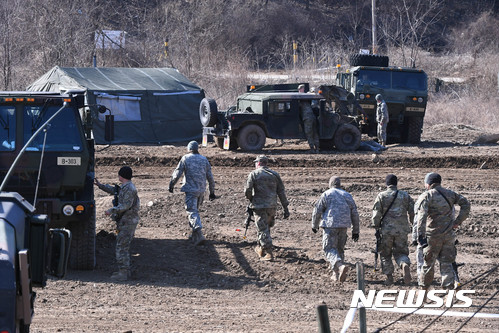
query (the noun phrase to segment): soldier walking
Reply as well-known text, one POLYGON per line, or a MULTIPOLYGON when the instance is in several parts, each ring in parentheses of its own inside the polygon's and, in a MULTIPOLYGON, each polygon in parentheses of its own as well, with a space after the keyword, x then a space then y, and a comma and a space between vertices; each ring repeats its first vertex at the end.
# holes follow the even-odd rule
MULTIPOLYGON (((300 115, 303 122, 303 129, 305 133, 310 149, 310 151, 315 153, 319 152, 320 144, 317 126, 317 120, 313 111, 310 101, 305 100, 300 102, 300 115)), ((305 89, 305 85, 302 84, 297 87, 299 92, 303 93, 305 89)))
POLYGON ((106 215, 111 217, 116 223, 117 232, 116 245, 116 259, 118 267, 118 271, 112 274, 111 279, 119 281, 125 281, 129 279, 131 275, 130 253, 130 245, 135 233, 136 227, 139 221, 139 216, 140 202, 135 185, 131 182, 132 174, 132 170, 129 166, 124 166, 118 171, 118 176, 121 186, 117 186, 99 183, 98 179, 94 179, 94 184, 104 191, 115 196, 112 207, 105 211, 106 215))
POLYGON ((322 243, 322 247, 326 257, 330 262, 333 272, 331 279, 334 281, 344 282, 346 278, 349 268, 344 260, 344 249, 347 239, 347 229, 352 226, 352 238, 355 243, 359 238, 359 216, 356 205, 352 196, 347 192, 341 188, 341 182, 340 178, 336 176, 332 176, 329 181, 329 185, 330 189, 322 193, 314 208, 312 216, 312 231, 316 233, 319 227, 323 229, 322 243))
POLYGON ((466 198, 455 192, 441 186, 441 176, 437 173, 432 172, 426 175, 425 180, 426 191, 419 198, 420 204, 417 213, 417 226, 418 242, 423 248, 424 261, 420 280, 421 286, 427 290, 433 281, 434 275, 434 266, 437 259, 440 265, 440 272, 442 280, 441 286, 448 289, 455 289, 456 283, 453 266, 456 258, 456 249, 455 242, 456 238, 455 231, 469 215, 470 211, 470 204, 466 198), (454 219, 454 207, 456 204, 460 206, 459 215, 454 219))
POLYGON ((288 218, 290 214, 288 208, 289 203, 285 194, 285 189, 279 173, 273 170, 268 167, 268 157, 261 155, 254 160, 255 164, 255 170, 251 172, 248 176, 245 188, 245 196, 250 202, 250 209, 252 209, 255 217, 255 222, 257 229, 257 244, 255 251, 261 260, 268 261, 273 260, 272 241, 270 230, 275 224, 275 219, 278 197, 284 210, 284 219, 288 218))
POLYGON ((185 193, 185 208, 187 212, 189 224, 192 230, 191 240, 195 246, 203 244, 206 240, 202 232, 202 225, 199 213, 199 207, 203 204, 206 187, 206 180, 209 184, 209 200, 213 200, 216 198, 215 193, 215 183, 210 164, 206 157, 202 156, 198 151, 199 147, 197 141, 190 141, 187 146, 188 154, 184 155, 181 159, 173 173, 169 185, 169 192, 173 193, 175 185, 182 175, 184 175, 183 184, 180 190, 185 193))
POLYGON ((387 138, 387 125, 389 121, 389 116, 387 106, 381 94, 377 94, 375 97, 376 101, 377 101, 376 120, 378 124, 377 129, 377 135, 378 141, 381 146, 385 147, 387 138))
POLYGON ((372 224, 376 230, 376 235, 381 236, 380 248, 380 252, 382 271, 386 276, 385 284, 389 285, 393 284, 393 278, 394 266, 392 260, 392 255, 398 265, 402 269, 404 282, 407 286, 411 283, 410 264, 408 242, 408 235, 411 231, 410 221, 414 220, 414 202, 408 193, 397 189, 398 180, 396 175, 392 174, 388 174, 385 179, 387 190, 378 194, 375 200, 373 208, 372 224))

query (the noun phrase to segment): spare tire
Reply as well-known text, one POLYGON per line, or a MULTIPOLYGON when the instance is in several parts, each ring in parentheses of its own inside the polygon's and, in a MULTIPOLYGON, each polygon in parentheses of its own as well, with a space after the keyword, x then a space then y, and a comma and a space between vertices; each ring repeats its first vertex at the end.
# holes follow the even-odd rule
POLYGON ((200 104, 199 113, 201 124, 205 127, 210 127, 214 126, 217 122, 218 111, 216 101, 212 99, 204 98, 203 98, 200 104))
POLYGON ((343 151, 353 151, 358 149, 360 145, 361 139, 361 134, 358 128, 351 124, 343 124, 338 127, 334 136, 334 144, 337 149, 343 151))
POLYGON ((350 65, 353 66, 367 66, 388 67, 389 65, 389 57, 387 56, 376 55, 360 54, 354 54, 350 56, 350 65))

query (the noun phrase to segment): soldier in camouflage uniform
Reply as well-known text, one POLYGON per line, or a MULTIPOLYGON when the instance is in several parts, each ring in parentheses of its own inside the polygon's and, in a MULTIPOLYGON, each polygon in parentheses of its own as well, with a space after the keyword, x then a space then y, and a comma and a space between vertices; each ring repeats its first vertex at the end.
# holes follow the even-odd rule
POLYGON ((180 191, 185 192, 185 207, 188 216, 189 224, 192 230, 191 239, 194 245, 200 245, 204 243, 206 239, 203 234, 201 220, 199 214, 199 207, 203 204, 206 187, 206 180, 209 184, 209 200, 213 200, 216 198, 215 193, 215 183, 210 164, 206 157, 200 155, 198 149, 199 147, 197 141, 190 141, 187 147, 189 153, 183 156, 172 174, 169 186, 169 192, 172 193, 175 185, 182 175, 184 175, 183 184, 180 191))
POLYGON ((377 136, 379 144, 385 147, 387 138, 387 125, 389 121, 389 115, 388 111, 387 106, 381 94, 377 94, 375 97, 376 101, 377 101, 376 120, 378 124, 377 131, 377 136))
POLYGON ((245 196, 250 202, 250 209, 252 209, 255 217, 255 222, 257 229, 257 244, 255 251, 261 260, 269 261, 273 260, 272 245, 272 239, 270 233, 270 229, 275 225, 275 217, 277 205, 277 198, 278 196, 284 210, 284 219, 288 218, 290 214, 288 208, 289 203, 286 197, 284 186, 279 174, 275 171, 267 167, 268 159, 265 155, 261 155, 254 160, 256 170, 252 171, 248 176, 245 188, 245 196))
POLYGON ((105 214, 112 217, 116 222, 117 231, 116 246, 116 258, 118 267, 118 271, 112 274, 111 278, 120 281, 124 281, 130 278, 130 245, 134 235, 136 227, 139 221, 139 214, 140 202, 135 185, 131 182, 132 174, 132 168, 125 166, 118 171, 118 177, 121 184, 117 193, 114 185, 102 184, 95 178, 94 182, 100 189, 110 194, 117 195, 117 202, 113 201, 114 206, 104 212, 105 214))
MULTIPOLYGON (((300 115, 303 122, 303 127, 311 152, 319 152, 319 139, 317 125, 317 121, 311 105, 311 101, 300 101, 300 115)), ((305 86, 303 85, 299 85, 298 90, 300 92, 304 92, 305 86)))
POLYGON ((405 285, 409 285, 411 281, 409 252, 408 243, 408 235, 411 231, 410 221, 414 220, 414 202, 408 193, 397 189, 398 178, 393 174, 388 174, 385 180, 388 189, 378 194, 375 200, 373 208, 372 224, 381 238, 381 246, 379 250, 381 258, 382 271, 387 277, 384 284, 389 285, 393 284, 393 278, 394 266, 392 260, 392 255, 397 264, 402 270, 405 285))
POLYGON ((466 198, 452 190, 446 189, 441 186, 441 176, 436 173, 428 173, 425 178, 425 186, 427 190, 419 197, 420 204, 417 214, 417 223, 418 243, 423 247, 424 261, 420 281, 425 289, 428 289, 432 282, 434 277, 434 265, 437 259, 440 265, 440 271, 442 279, 441 286, 445 288, 451 289, 455 288, 455 278, 452 264, 455 262, 456 254, 455 239, 456 241, 455 231, 465 219, 469 216, 470 208, 470 204, 466 198), (459 215, 454 219, 454 205, 460 205, 459 215))
POLYGON ((349 268, 344 261, 344 249, 347 238, 347 229, 352 226, 352 238, 355 243, 359 238, 359 216, 356 205, 352 196, 347 192, 341 188, 341 182, 340 178, 336 176, 331 176, 329 183, 330 189, 324 192, 314 206, 312 217, 312 231, 316 233, 319 227, 323 229, 322 243, 322 247, 326 257, 330 262, 333 272, 331 279, 334 281, 344 282, 346 278, 349 268))

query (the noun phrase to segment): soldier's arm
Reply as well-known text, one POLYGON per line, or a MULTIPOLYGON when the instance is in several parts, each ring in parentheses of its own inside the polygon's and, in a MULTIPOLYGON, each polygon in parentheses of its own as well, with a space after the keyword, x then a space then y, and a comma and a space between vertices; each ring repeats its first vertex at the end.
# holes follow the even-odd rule
POLYGON ((421 200, 417 213, 417 231, 418 237, 426 238, 426 226, 428 214, 428 200, 427 193, 425 193, 425 197, 421 200))
POLYGON ((415 215, 414 210, 414 202, 410 195, 408 195, 407 210, 408 215, 409 219, 409 224, 412 226, 414 219, 415 215))
POLYGON ((180 178, 184 172, 185 170, 185 165, 184 158, 182 158, 178 164, 176 168, 172 174, 170 182, 170 187, 173 188, 180 178))
POLYGON ((456 203, 460 206, 460 210, 459 213, 454 222, 454 228, 457 228, 469 215, 471 206, 469 202, 466 198, 461 195, 456 193, 456 203))
POLYGON ((351 216, 352 230, 352 234, 359 234, 360 226, 360 220, 357 208, 354 200, 352 196, 351 195, 347 196, 348 200, 347 201, 349 205, 350 209, 351 216))
POLYGON ((114 187, 113 185, 105 184, 101 184, 101 183, 97 185, 99 188, 107 193, 114 195, 115 193, 114 187))
POLYGON ((321 196, 315 204, 314 207, 312 215, 312 228, 314 229, 318 229, 320 224, 321 219, 326 207, 326 203, 325 200, 324 195, 321 195, 321 196))
POLYGON ((215 183, 213 175, 211 170, 211 166, 209 162, 207 160, 206 175, 209 184, 209 188, 210 194, 214 194, 215 192, 215 183))
POLYGON ((251 172, 248 176, 245 189, 245 195, 247 199, 251 202, 253 197, 253 185, 254 187, 252 174, 251 172))
POLYGON ((288 207, 289 203, 285 194, 285 188, 283 183, 282 180, 278 174, 275 174, 277 179, 277 194, 283 207, 286 208, 288 207))
POLYGON ((373 207, 372 226, 377 229, 381 227, 382 207, 381 195, 380 197, 379 193, 375 200, 373 207))

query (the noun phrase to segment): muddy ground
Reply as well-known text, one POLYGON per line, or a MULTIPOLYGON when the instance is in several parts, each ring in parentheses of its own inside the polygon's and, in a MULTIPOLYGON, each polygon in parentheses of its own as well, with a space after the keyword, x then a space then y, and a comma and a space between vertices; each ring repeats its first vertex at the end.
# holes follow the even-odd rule
MULTIPOLYGON (((332 332, 340 332, 357 284, 354 263, 364 262, 366 274, 366 290, 382 290, 384 276, 373 270, 374 229, 370 228, 371 207, 378 192, 384 188, 384 177, 389 172, 399 176, 399 188, 409 192, 415 200, 423 190, 423 179, 426 172, 437 171, 443 176, 443 185, 465 195, 472 204, 471 214, 458 231, 458 263, 462 263, 459 274, 466 288, 475 290, 472 307, 461 311, 477 311, 499 288, 499 274, 497 270, 487 275, 480 275, 499 265, 499 230, 499 147, 498 143, 478 144, 481 131, 462 125, 426 128, 420 146, 392 145, 375 159, 372 152, 360 151, 352 153, 330 152, 310 155, 304 141, 289 140, 277 146, 270 139, 263 152, 271 157, 271 167, 281 174, 290 203, 291 218, 283 221, 280 209, 273 233, 276 257, 274 262, 260 262, 254 252, 255 226, 250 226, 247 240, 243 239, 246 201, 243 192, 246 176, 254 167, 252 160, 256 154, 222 151, 212 143, 200 151, 211 161, 219 199, 205 202, 200 213, 208 243, 194 248, 188 240, 189 230, 179 184, 173 194, 167 193, 169 178, 185 149, 185 144, 156 146, 98 146, 96 175, 101 182, 116 183, 118 168, 126 163, 132 166, 141 201, 141 219, 131 248, 133 275, 130 281, 115 284, 109 277, 115 269, 113 223, 103 215, 112 198, 97 190, 97 265, 94 271, 69 271, 65 279, 49 279, 46 288, 38 290, 31 332, 316 332, 318 328, 316 306, 326 303, 332 332), (361 230, 359 243, 347 242, 346 259, 353 267, 343 285, 332 283, 330 269, 321 252, 321 235, 312 233, 310 225, 312 205, 327 185, 329 177, 334 174, 341 176, 344 187, 356 200, 361 218, 361 230)), ((388 332, 419 332, 429 325, 428 332, 455 332, 468 319, 464 317, 411 315, 398 321, 402 314, 367 310, 368 333, 396 321, 384 330, 388 332)), ((473 318, 459 330, 463 332, 499 332, 499 319, 473 318)), ((496 295, 480 312, 499 313, 499 301, 496 295)), ((416 283, 409 287, 402 285, 400 272, 396 271, 394 289, 417 289, 416 283)), ((357 316, 349 331, 359 331, 357 316)), ((433 286, 438 289, 439 273, 433 286)), ((413 262, 415 248, 410 247, 413 262)))

